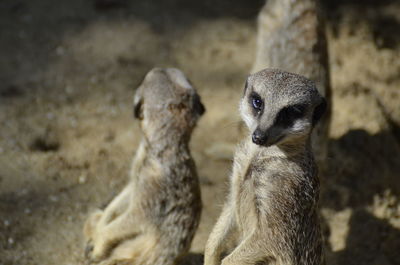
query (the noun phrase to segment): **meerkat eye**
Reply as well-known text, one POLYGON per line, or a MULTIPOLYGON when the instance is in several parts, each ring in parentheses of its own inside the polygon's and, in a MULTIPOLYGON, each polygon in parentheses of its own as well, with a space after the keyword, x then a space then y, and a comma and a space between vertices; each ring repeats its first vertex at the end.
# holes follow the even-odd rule
POLYGON ((264 103, 260 96, 256 93, 254 91, 251 95, 251 103, 254 109, 258 111, 261 111, 263 107, 264 103))
POLYGON ((252 104, 253 102, 253 107, 256 109, 261 109, 262 105, 262 100, 257 98, 253 98, 252 104))

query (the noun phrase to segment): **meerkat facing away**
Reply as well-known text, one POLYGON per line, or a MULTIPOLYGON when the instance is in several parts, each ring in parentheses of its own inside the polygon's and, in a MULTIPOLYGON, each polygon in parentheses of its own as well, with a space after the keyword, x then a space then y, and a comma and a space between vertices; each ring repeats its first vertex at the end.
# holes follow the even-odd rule
POLYGON ((189 139, 197 121, 205 110, 196 91, 180 70, 171 68, 166 69, 154 68, 145 76, 144 80, 137 90, 134 99, 134 116, 139 119, 143 137, 133 161, 129 183, 121 193, 108 205, 104 211, 99 210, 91 215, 85 224, 84 233, 88 243, 86 251, 87 256, 95 261, 103 261, 102 264, 168 265, 176 264, 181 256, 189 250, 193 237, 198 226, 201 212, 201 198, 199 184, 194 162, 189 151, 189 139))
POLYGON ((331 101, 331 89, 330 84, 327 46, 324 21, 321 15, 321 10, 318 4, 318 0, 268 0, 262 9, 258 17, 257 49, 255 61, 252 71, 253 73, 261 70, 265 68, 276 68, 301 75, 315 81, 319 92, 327 100, 327 110, 324 116, 314 130, 312 139, 312 143, 319 166, 325 167, 325 160, 327 156, 331 101))
POLYGON ((311 149, 310 134, 322 115, 326 107, 326 102, 318 92, 313 82, 299 75, 273 69, 265 69, 248 77, 240 104, 240 114, 251 132, 237 149, 235 154, 232 174, 230 180, 230 191, 221 214, 208 239, 205 252, 205 265, 273 264, 282 265, 321 265, 323 261, 322 244, 318 212, 319 184, 316 166, 311 149), (221 261, 221 253, 228 251, 228 244, 233 243, 236 247, 221 261))

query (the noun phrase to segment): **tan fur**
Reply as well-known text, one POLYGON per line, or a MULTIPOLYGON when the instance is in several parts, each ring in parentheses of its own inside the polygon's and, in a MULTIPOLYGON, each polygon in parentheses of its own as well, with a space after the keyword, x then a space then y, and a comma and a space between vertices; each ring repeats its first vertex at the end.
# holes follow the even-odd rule
POLYGON ((204 109, 199 97, 182 72, 176 69, 163 69, 155 68, 149 72, 136 92, 134 102, 134 115, 141 120, 140 124, 143 133, 143 137, 132 164, 130 175, 130 182, 118 196, 108 205, 104 211, 98 210, 93 213, 86 222, 84 229, 84 234, 87 241, 87 255, 91 260, 105 264, 168 265, 173 265, 177 263, 180 257, 188 251, 199 222, 201 207, 200 190, 195 165, 189 150, 189 142, 191 133, 204 109))
POLYGON ((252 71, 253 73, 265 68, 276 68, 302 75, 316 82, 319 93, 326 98, 328 105, 327 112, 313 133, 312 144, 319 165, 324 167, 327 163, 325 161, 327 156, 328 140, 330 117, 331 95, 327 47, 324 22, 318 4, 318 0, 268 0, 258 16, 258 25, 257 48, 256 58, 252 71))
POLYGON ((323 261, 322 254, 322 241, 317 209, 318 205, 319 187, 317 168, 311 151, 310 136, 313 127, 323 113, 321 108, 323 100, 312 82, 300 76, 277 70, 266 69, 250 76, 240 106, 240 111, 251 133, 236 150, 230 182, 230 192, 223 208, 222 212, 207 241, 205 255, 205 265, 236 265, 265 264, 288 265, 321 265, 323 261), (282 116, 286 108, 301 104, 306 106, 302 113, 289 122, 292 117, 290 113, 282 116), (252 98, 255 92, 265 105, 258 111, 254 111, 252 98), (254 138, 255 132, 260 130, 268 136, 262 142, 254 138), (232 242, 235 248, 227 249, 232 242), (222 259, 223 252, 229 254, 222 259))

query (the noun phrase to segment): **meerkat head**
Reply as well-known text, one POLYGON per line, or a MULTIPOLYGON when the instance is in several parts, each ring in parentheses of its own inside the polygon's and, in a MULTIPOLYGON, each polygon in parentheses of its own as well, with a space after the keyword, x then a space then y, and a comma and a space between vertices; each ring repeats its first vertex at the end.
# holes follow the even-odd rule
POLYGON ((313 82, 299 75, 275 69, 265 69, 249 76, 246 82, 243 96, 240 103, 240 112, 242 117, 252 134, 252 142, 258 145, 265 146, 278 145, 284 143, 306 139, 310 134, 312 130, 323 114, 326 108, 326 101, 318 92, 313 82))
POLYGON ((182 134, 190 134, 200 116, 206 111, 195 89, 180 70, 173 68, 154 68, 146 74, 145 78, 137 89, 134 98, 134 116, 140 120, 141 127, 144 133, 149 137, 157 135, 161 136, 169 131, 179 135, 182 134))

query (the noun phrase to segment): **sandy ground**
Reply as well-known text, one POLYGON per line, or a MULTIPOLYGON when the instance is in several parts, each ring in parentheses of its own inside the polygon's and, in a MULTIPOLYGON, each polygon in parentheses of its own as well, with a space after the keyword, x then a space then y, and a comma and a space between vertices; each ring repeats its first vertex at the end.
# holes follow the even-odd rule
MULTIPOLYGON (((77 0, 64 1, 38 0, 24 1, 2 0, 0 7, 0 265, 84 264, 82 230, 83 222, 90 211, 109 202, 126 183, 129 166, 140 138, 138 126, 132 118, 132 95, 145 73, 154 66, 173 66, 182 69, 196 86, 207 109, 192 137, 191 146, 200 177, 204 207, 200 226, 192 245, 192 253, 202 253, 209 232, 218 216, 226 192, 231 163, 230 159, 221 159, 214 146, 226 143, 237 143, 239 138, 237 106, 244 80, 255 57, 255 18, 262 1, 188 1, 181 0, 145 1, 103 0, 98 2, 77 0)), ((400 3, 393 1, 380 1, 378 6, 371 1, 330 1, 324 3, 328 16, 328 33, 334 104, 330 141, 329 172, 322 178, 321 212, 327 225, 327 264, 368 265, 400 265, 400 32, 400 3)))

